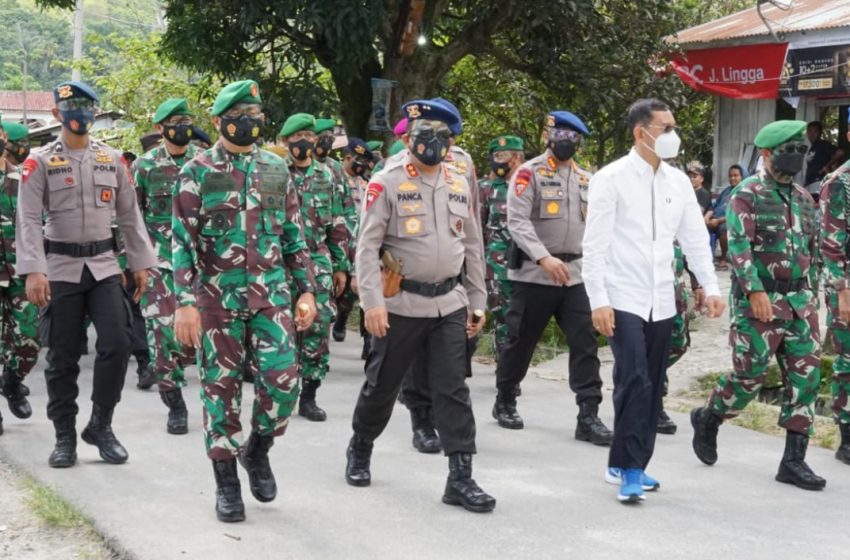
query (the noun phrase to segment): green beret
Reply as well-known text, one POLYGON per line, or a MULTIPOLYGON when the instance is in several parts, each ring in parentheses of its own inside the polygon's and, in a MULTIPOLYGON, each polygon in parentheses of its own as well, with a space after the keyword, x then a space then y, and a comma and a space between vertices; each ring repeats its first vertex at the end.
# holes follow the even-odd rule
POLYGON ((406 146, 402 140, 397 140, 390 146, 389 151, 389 156, 393 156, 405 149, 406 149, 406 146))
POLYGON ((808 124, 804 121, 788 120, 779 120, 771 123, 765 126, 759 131, 754 140, 754 143, 757 148, 771 149, 784 143, 793 140, 805 140, 804 133, 808 124))
POLYGON ((493 139, 488 146, 488 153, 492 154, 493 152, 500 151, 523 151, 524 147, 524 142, 520 137, 507 135, 508 136, 500 136, 493 139))
POLYGON ((318 118, 315 121, 315 132, 318 134, 328 131, 332 131, 336 125, 336 121, 334 119, 318 118))
POLYGON ((28 138, 29 131, 27 127, 22 124, 10 122, 2 122, 2 127, 6 133, 10 142, 14 142, 28 138))
POLYGON ((152 120, 153 124, 158 124, 174 115, 187 115, 191 116, 192 114, 189 110, 187 100, 183 98, 170 98, 158 106, 152 120))
POLYGON ((381 141, 369 141, 368 143, 367 141, 367 146, 370 151, 376 151, 380 150, 383 146, 383 142, 381 141))
POLYGON ((316 120, 312 115, 305 113, 296 113, 287 118, 283 126, 280 131, 279 136, 286 137, 303 130, 315 130, 316 120))
POLYGON ((262 103, 259 92, 258 84, 252 80, 245 80, 234 82, 224 87, 215 99, 211 112, 212 116, 219 116, 238 103, 247 103, 260 104, 262 103))

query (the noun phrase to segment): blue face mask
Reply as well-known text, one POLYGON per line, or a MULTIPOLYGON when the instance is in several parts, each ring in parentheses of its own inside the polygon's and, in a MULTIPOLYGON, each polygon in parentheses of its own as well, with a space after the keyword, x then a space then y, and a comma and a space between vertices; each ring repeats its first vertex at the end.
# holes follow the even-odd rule
POLYGON ((95 119, 94 114, 94 110, 90 108, 77 108, 61 111, 59 112, 62 118, 62 125, 73 134, 84 135, 90 131, 95 119))

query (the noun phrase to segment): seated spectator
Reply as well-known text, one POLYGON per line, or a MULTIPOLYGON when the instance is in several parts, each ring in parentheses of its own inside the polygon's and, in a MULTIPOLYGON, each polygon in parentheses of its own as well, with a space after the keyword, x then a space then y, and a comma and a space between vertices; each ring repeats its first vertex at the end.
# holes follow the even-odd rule
POLYGON ((705 213, 705 221, 710 233, 714 234, 720 245, 721 253, 716 266, 717 270, 728 270, 727 256, 728 248, 728 243, 726 223, 726 206, 733 190, 743 179, 745 175, 743 168, 737 164, 733 164, 728 171, 728 175, 729 185, 724 188, 708 210, 705 213))
POLYGON ((703 187, 705 175, 705 170, 702 164, 696 161, 692 161, 687 166, 687 174, 690 179, 696 194, 697 200, 703 214, 708 210, 711 205, 711 194, 709 190, 703 187))

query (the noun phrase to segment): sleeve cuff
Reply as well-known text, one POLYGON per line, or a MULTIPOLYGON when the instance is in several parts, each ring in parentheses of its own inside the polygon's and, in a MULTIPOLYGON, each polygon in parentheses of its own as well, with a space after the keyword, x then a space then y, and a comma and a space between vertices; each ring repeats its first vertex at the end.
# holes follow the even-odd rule
POLYGON ((178 307, 188 306, 196 306, 196 299, 195 295, 189 292, 178 292, 176 298, 177 296, 178 307))
POLYGON ((831 287, 836 291, 840 291, 848 289, 848 278, 839 278, 831 283, 831 287))
POLYGON ((363 291, 361 288, 360 297, 363 310, 366 311, 376 307, 385 306, 385 302, 383 295, 380 291, 363 291))
POLYGON ((610 302, 607 293, 603 292, 598 292, 593 294, 588 294, 591 310, 595 310, 604 307, 610 307, 610 302))

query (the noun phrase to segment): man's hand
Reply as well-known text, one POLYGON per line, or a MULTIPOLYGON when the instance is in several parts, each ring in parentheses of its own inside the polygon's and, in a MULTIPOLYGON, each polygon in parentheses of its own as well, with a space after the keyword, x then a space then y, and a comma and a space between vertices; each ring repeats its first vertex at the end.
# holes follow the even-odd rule
POLYGON ((845 289, 838 292, 838 305, 839 315, 840 319, 846 323, 850 323, 850 289, 845 289))
POLYGON ((38 307, 44 307, 50 300, 50 289, 49 282, 45 274, 41 273, 34 273, 26 275, 26 291, 27 299, 38 307))
POLYGON ((200 348, 201 344, 201 320, 200 315, 196 307, 192 306, 180 306, 175 313, 175 335, 178 341, 184 345, 196 348, 200 348))
POLYGON ((469 311, 466 328, 467 338, 471 339, 479 334, 486 322, 484 315, 476 316, 473 311, 469 311))
POLYGON ((317 315, 317 310, 314 293, 302 293, 296 303, 295 314, 294 320, 297 332, 303 332, 310 328, 317 315))
POLYGON ((761 291, 759 292, 754 292, 749 294, 748 298, 754 317, 760 321, 765 322, 769 322, 773 320, 773 312, 772 305, 768 296, 765 292, 761 291))
POLYGON ((540 259, 538 264, 547 274, 552 281, 558 285, 565 286, 570 282, 570 275, 566 263, 552 256, 547 256, 540 259))
POLYGON ((695 308, 697 312, 702 312, 704 307, 706 303, 706 299, 704 289, 700 287, 696 287, 698 288, 694 288, 695 308))
POLYGON ((707 309, 706 315, 710 318, 717 318, 721 316, 725 309, 725 304, 722 298, 718 296, 708 296, 705 301, 705 305, 707 309))
POLYGON ((359 287, 356 276, 352 276, 351 278, 350 287, 353 293, 355 294, 359 294, 359 287))
POLYGON ((340 297, 344 291, 347 281, 347 272, 338 271, 333 274, 333 278, 334 292, 335 297, 340 297))
POLYGON ((388 319, 388 314, 385 306, 377 306, 366 311, 364 320, 366 329, 370 334, 376 337, 381 338, 385 336, 389 328, 388 319))
POLYGON ((613 336, 615 325, 615 316, 613 308, 609 306, 601 307, 592 311, 592 323, 594 328, 600 333, 607 337, 613 336))
POLYGON ((144 269, 133 272, 134 280, 136 285, 136 289, 133 295, 133 301, 138 304, 142 296, 146 291, 147 287, 148 277, 148 273, 147 269, 144 269))

